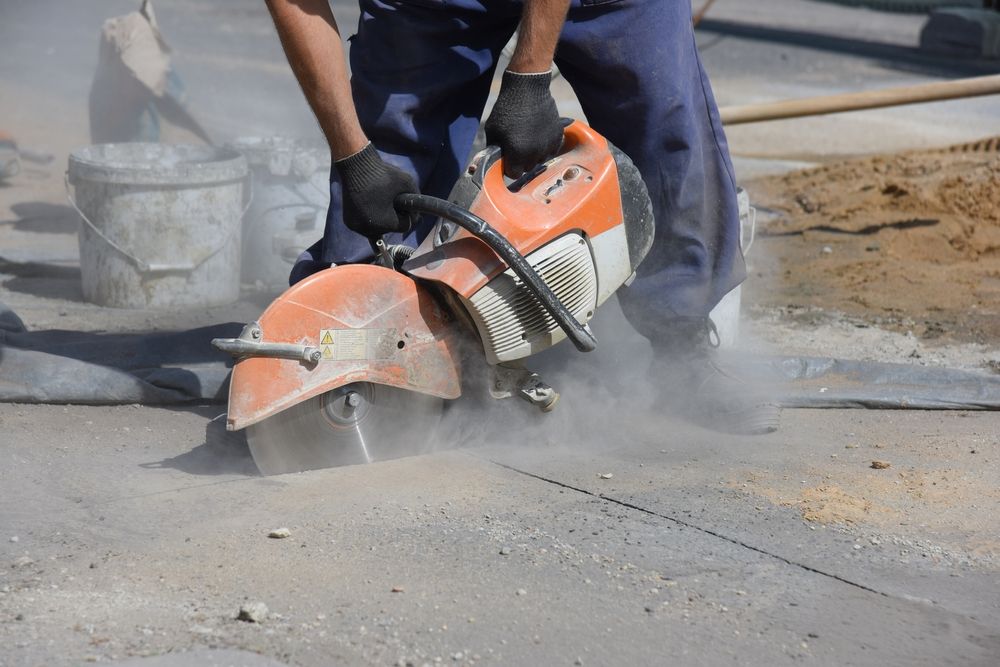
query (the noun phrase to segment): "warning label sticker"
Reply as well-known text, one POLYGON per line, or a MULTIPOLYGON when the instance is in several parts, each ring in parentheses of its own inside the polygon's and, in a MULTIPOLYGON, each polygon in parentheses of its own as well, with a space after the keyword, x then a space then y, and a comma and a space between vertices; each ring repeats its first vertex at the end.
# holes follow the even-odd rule
POLYGON ((322 329, 319 336, 321 353, 324 360, 362 360, 370 358, 370 339, 377 340, 381 331, 377 330, 355 329, 322 329))

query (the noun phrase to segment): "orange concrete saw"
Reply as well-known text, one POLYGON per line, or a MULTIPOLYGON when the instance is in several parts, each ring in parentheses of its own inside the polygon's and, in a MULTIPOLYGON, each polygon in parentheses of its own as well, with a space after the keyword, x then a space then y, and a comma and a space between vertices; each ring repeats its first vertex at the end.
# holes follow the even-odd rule
POLYGON ((489 146, 474 157, 447 201, 423 195, 400 195, 396 208, 437 216, 436 225, 418 248, 376 242, 376 256, 371 264, 338 265, 310 276, 287 290, 235 339, 214 339, 213 346, 237 356, 231 379, 227 424, 230 430, 246 429, 250 450, 262 474, 272 474, 386 459, 426 451, 445 405, 480 383, 496 399, 517 396, 549 412, 559 395, 523 365, 525 359, 568 338, 581 352, 595 349, 596 341, 587 325, 599 305, 630 280, 653 242, 653 216, 647 191, 633 163, 604 138, 579 121, 567 121, 561 154, 514 181, 504 179, 499 149, 489 146))

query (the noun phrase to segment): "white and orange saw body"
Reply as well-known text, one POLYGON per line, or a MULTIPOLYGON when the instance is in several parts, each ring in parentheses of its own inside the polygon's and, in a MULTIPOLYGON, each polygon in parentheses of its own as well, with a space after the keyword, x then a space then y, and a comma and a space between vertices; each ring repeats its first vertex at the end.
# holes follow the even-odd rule
POLYGON ((597 307, 631 278, 653 241, 653 220, 647 192, 632 162, 587 125, 575 120, 567 125, 560 154, 514 182, 504 179, 499 149, 487 148, 475 156, 446 201, 420 195, 402 195, 396 206, 439 217, 433 229, 417 249, 380 244, 372 264, 341 265, 316 273, 288 289, 236 338, 212 342, 237 357, 231 379, 227 425, 230 430, 246 429, 255 461, 265 474, 388 458, 423 451, 445 402, 461 396, 469 365, 487 368, 491 396, 519 396, 549 411, 559 395, 523 366, 523 360, 568 338, 584 352, 597 345, 587 326, 597 307))

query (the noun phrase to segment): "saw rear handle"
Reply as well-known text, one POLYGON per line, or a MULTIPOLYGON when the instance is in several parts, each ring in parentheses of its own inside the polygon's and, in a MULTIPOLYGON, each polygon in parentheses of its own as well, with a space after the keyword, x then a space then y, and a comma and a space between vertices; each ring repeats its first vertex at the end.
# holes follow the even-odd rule
POLYGON ((434 215, 454 222, 490 247, 514 272, 573 343, 579 351, 588 352, 595 350, 598 342, 589 327, 580 323, 553 292, 521 253, 501 234, 484 220, 452 202, 423 194, 402 194, 395 197, 394 204, 397 209, 434 215))

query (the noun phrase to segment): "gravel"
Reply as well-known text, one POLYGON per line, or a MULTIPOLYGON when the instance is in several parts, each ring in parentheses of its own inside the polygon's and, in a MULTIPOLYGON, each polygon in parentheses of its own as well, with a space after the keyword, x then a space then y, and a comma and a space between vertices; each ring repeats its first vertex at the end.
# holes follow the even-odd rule
POLYGON ((262 623, 267 617, 269 612, 267 606, 262 602, 254 602, 241 605, 236 620, 252 623, 262 623))

